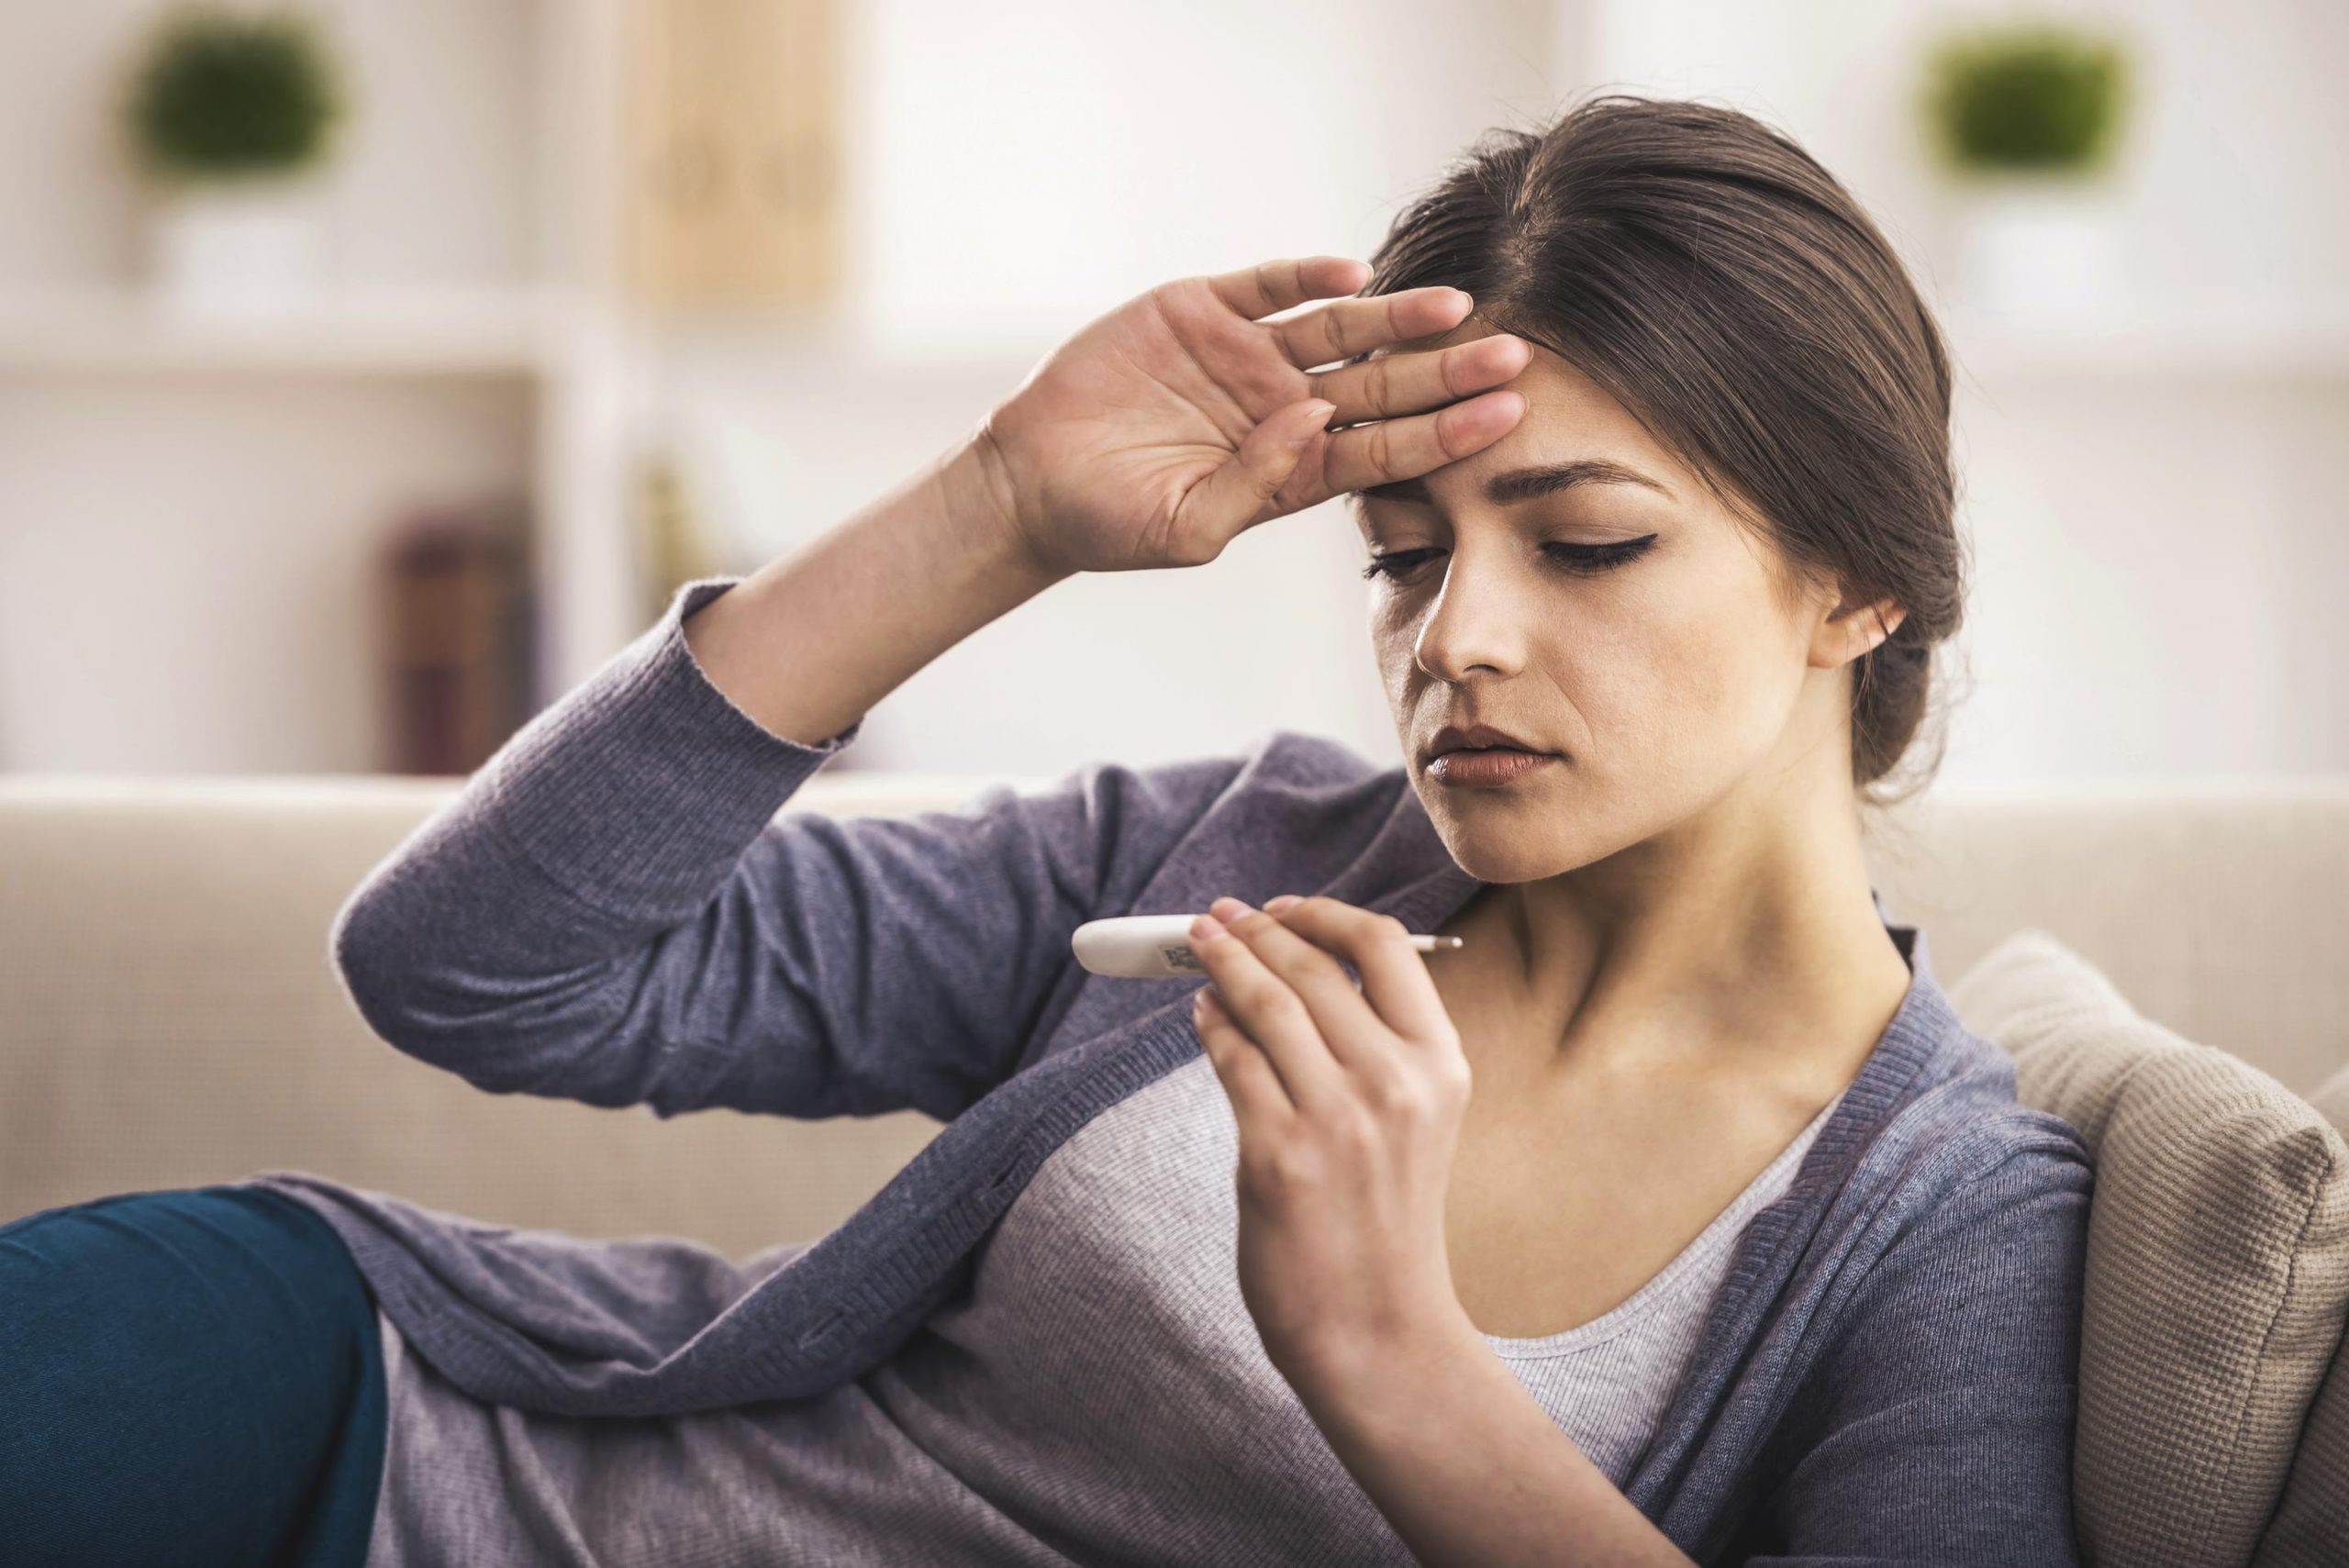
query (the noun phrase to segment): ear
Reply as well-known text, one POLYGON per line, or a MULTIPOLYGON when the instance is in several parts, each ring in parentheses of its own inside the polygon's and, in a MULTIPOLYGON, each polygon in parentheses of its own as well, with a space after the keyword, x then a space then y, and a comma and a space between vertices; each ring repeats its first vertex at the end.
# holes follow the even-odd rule
POLYGON ((1889 596, 1869 601, 1842 600, 1827 612, 1815 628, 1809 662, 1815 667, 1833 669, 1859 659, 1888 639, 1905 617, 1906 610, 1889 596))

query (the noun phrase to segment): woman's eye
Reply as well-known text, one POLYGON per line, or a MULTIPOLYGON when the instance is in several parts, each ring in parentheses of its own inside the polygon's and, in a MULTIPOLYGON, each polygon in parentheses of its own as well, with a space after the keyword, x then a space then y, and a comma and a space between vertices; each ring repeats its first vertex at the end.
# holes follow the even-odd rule
POLYGON ((1646 552, 1658 536, 1651 534, 1638 539, 1600 545, 1585 545, 1556 542, 1545 544, 1543 550, 1576 570, 1590 572, 1605 571, 1626 564, 1646 552))
MULTIPOLYGON (((1542 547, 1545 554, 1571 571, 1591 574, 1624 565, 1647 551, 1658 536, 1652 534, 1638 539, 1602 545, 1548 542, 1542 547)), ((1431 548, 1375 555, 1363 570, 1362 576, 1368 579, 1384 575, 1399 578, 1414 571, 1422 559, 1442 552, 1431 548)))
POLYGON ((1418 559, 1436 552, 1431 550, 1418 550, 1374 555, 1360 573, 1366 580, 1383 575, 1398 576, 1407 573, 1417 563, 1418 559))

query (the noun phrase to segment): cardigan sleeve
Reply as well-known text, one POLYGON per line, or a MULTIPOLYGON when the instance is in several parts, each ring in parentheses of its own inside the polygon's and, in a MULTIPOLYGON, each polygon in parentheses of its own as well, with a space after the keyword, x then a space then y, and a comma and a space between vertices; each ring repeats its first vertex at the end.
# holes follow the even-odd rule
POLYGON ((1995 1162, 1926 1203, 1860 1278, 1829 1346, 1798 1392, 1763 1467, 1774 1481, 1763 1509, 1775 1540, 1742 1562, 1754 1565, 1837 1564, 1842 1568, 2078 1568, 2070 1493, 2084 1266, 2092 1172, 2087 1151, 2068 1125, 2034 1112, 2018 1112, 1995 1162))
POLYGON ((661 1118, 714 1106, 810 1119, 912 1108, 948 1120, 1007 1077, 1072 960, 1069 937, 1083 920, 1125 910, 1171 849, 1250 762, 1253 752, 1143 767, 1090 763, 1038 793, 991 784, 954 810, 856 818, 778 810, 806 779, 855 739, 863 719, 812 746, 769 732, 708 680, 683 637, 683 618, 740 580, 716 577, 684 585, 652 628, 521 728, 366 877, 336 915, 328 939, 332 961, 360 1014, 383 1039, 483 1088, 616 1106, 646 1104, 661 1118))

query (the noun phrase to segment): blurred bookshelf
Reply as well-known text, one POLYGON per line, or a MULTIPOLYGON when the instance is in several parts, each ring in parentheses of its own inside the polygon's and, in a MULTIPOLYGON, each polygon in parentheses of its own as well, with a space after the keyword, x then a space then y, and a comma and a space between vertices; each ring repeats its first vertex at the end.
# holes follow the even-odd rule
POLYGON ((276 373, 536 376, 558 361, 559 336, 583 306, 550 291, 513 287, 463 291, 351 291, 253 316, 187 314, 126 288, 39 291, 0 299, 0 373, 276 373))
MULTIPOLYGON (((679 573, 728 568, 676 495, 648 517, 644 372, 667 317, 713 306, 819 339, 836 263, 832 0, 504 0, 425 13, 394 0, 351 0, 332 14, 359 91, 356 138, 329 178, 334 267, 317 290, 226 311, 178 308, 141 274, 120 170, 92 164, 66 182, 52 148, 18 151, 19 189, 46 189, 63 243, 31 227, 0 238, 0 456, 32 456, 0 490, 10 584, 0 584, 12 659, 62 657, 0 698, 0 771, 460 772, 644 628, 679 573), (123 600, 166 606, 136 619, 118 671, 75 643, 83 628, 32 584, 112 573, 123 600)), ((46 88, 50 124, 95 143, 120 59, 162 5, 133 2, 77 30, 18 16, 0 26, 0 57, 16 39, 17 97, 46 88)))

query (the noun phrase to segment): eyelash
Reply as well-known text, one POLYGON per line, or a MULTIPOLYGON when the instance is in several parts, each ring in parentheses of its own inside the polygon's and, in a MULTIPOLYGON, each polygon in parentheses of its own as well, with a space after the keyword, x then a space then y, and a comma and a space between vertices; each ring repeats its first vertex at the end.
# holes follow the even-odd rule
MULTIPOLYGON (((1586 546, 1553 542, 1543 545, 1543 550, 1569 570, 1586 574, 1598 574, 1624 565, 1646 552, 1657 536, 1651 535, 1636 539, 1605 545, 1586 546)), ((1375 555, 1360 573, 1365 579, 1394 575, 1415 568, 1414 558, 1440 553, 1431 548, 1375 555)))

